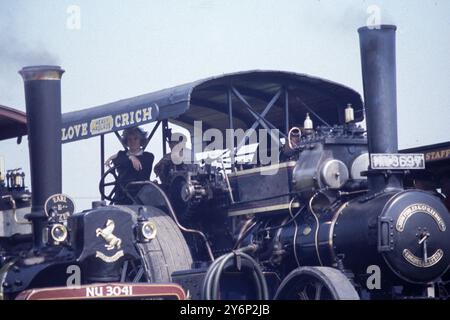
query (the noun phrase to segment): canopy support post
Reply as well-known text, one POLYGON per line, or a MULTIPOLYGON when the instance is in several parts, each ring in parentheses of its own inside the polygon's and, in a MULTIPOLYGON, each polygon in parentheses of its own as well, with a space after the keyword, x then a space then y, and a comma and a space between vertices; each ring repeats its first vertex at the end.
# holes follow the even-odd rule
POLYGON ((167 138, 166 134, 168 129, 168 120, 162 120, 162 144, 163 156, 167 154, 167 143, 166 145, 167 138))
POLYGON ((152 130, 143 147, 143 149, 144 151, 153 137, 156 131, 161 123, 161 120, 159 120, 156 124, 152 130))
MULTIPOLYGON (((227 93, 227 97, 229 116, 229 129, 231 129, 230 133, 231 131, 232 133, 234 129, 233 118, 233 114, 232 97, 231 88, 228 88, 227 93)), ((231 171, 234 172, 235 170, 235 147, 234 149, 235 144, 234 137, 234 133, 232 136, 233 141, 232 142, 232 147, 230 151, 231 171)))
POLYGON ((284 90, 285 96, 285 132, 287 136, 289 132, 289 99, 288 90, 286 86, 284 90))
MULTIPOLYGON (((104 134, 101 134, 100 137, 100 160, 101 162, 100 167, 101 179, 104 175, 105 171, 104 169, 105 165, 105 145, 104 134)), ((103 193, 101 196, 101 201, 105 200, 104 197, 103 193)))

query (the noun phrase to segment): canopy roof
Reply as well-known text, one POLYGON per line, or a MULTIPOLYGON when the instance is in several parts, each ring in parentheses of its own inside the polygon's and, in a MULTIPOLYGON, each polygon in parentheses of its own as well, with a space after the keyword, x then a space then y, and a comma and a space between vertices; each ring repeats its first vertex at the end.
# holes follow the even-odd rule
POLYGON ((27 134, 26 115, 24 112, 0 105, 0 140, 3 140, 12 138, 22 136, 27 134))
POLYGON ((400 152, 405 153, 423 153, 425 156, 425 160, 427 164, 434 162, 447 162, 450 168, 450 141, 446 141, 448 142, 443 142, 435 144, 429 145, 419 146, 417 147, 400 150, 400 152))
POLYGON ((251 127, 255 121, 255 113, 261 114, 274 96, 278 95, 277 100, 264 117, 275 127, 284 132, 286 128, 286 100, 289 112, 289 126, 302 126, 306 113, 309 112, 314 124, 338 124, 344 122, 344 110, 349 102, 354 107, 356 121, 363 120, 363 105, 361 97, 357 92, 340 84, 302 74, 279 71, 262 71, 256 70, 227 74, 196 81, 190 83, 95 107, 63 114, 62 143, 74 141, 155 121, 167 119, 192 131, 194 121, 202 121, 203 129, 212 128, 224 130, 230 127, 229 118, 229 101, 231 100, 234 128, 241 128, 245 130, 251 127))

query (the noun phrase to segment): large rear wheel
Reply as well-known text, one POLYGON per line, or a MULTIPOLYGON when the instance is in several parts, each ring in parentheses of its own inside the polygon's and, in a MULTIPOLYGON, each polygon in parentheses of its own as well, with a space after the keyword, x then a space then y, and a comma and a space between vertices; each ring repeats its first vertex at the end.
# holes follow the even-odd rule
POLYGON ((281 284, 275 295, 275 300, 359 300, 359 296, 354 287, 347 277, 340 271, 336 269, 328 267, 300 267, 288 274, 281 284))
POLYGON ((129 282, 149 282, 154 283, 167 282, 171 282, 171 274, 176 271, 191 269, 193 263, 191 253, 181 232, 171 217, 161 210, 154 207, 147 207, 147 212, 143 212, 144 216, 152 222, 156 227, 156 234, 155 238, 146 243, 138 243, 136 245, 141 257, 141 261, 134 261, 124 264, 122 274, 122 281, 129 282))

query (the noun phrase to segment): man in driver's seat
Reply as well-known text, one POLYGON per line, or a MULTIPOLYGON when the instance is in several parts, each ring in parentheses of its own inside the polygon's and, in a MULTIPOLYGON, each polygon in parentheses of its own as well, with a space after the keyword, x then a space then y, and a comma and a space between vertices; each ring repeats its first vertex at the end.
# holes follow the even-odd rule
POLYGON ((146 133, 138 127, 132 127, 124 130, 122 136, 122 143, 127 146, 127 150, 122 150, 108 159, 105 164, 109 165, 113 164, 117 168, 118 178, 113 202, 117 204, 133 204, 133 200, 125 193, 128 192, 130 196, 134 197, 142 186, 140 185, 127 185, 131 182, 140 181, 149 181, 154 159, 154 155, 143 150, 146 140, 146 133), (122 189, 126 187, 126 192, 122 189))

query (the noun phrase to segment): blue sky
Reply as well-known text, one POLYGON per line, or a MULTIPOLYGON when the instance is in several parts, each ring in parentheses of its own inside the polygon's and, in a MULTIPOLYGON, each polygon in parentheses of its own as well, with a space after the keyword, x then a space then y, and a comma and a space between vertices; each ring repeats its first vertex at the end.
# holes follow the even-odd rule
MULTIPOLYGON (((362 87, 357 28, 365 24, 371 14, 366 11, 374 5, 380 9, 381 23, 393 23, 397 25, 397 59, 399 148, 449 141, 450 103, 450 0, 401 0, 397 1, 329 0, 282 0, 276 1, 254 0, 152 0, 148 1, 90 0, 18 0, 0 0, 0 104, 24 110, 23 82, 17 72, 23 65, 40 64, 59 64, 66 70, 62 82, 63 113, 117 100, 219 74, 242 70, 259 69, 285 70, 314 75, 345 84, 362 93, 362 87), (68 10, 74 4, 80 11, 80 29, 69 29, 66 24, 73 16, 68 10)), ((99 169, 99 139, 85 141, 63 146, 63 191, 80 203, 79 209, 85 208, 90 201, 96 198, 99 169)), ((0 155, 6 156, 6 167, 28 167, 27 145, 25 140, 19 147, 13 141, 1 142, 0 155)), ((111 154, 120 148, 114 138, 107 139, 107 154, 111 154)))

